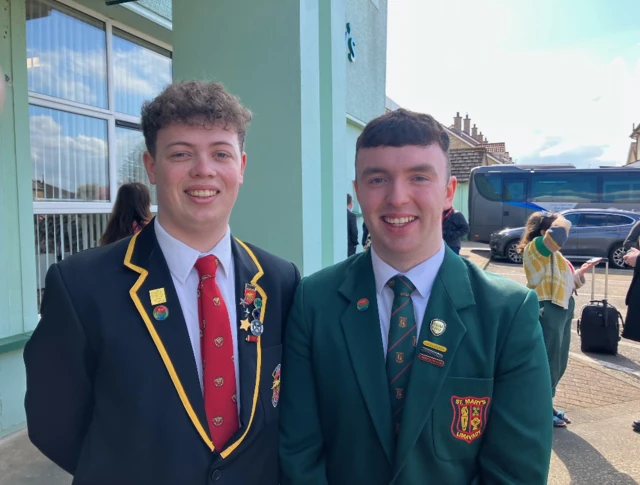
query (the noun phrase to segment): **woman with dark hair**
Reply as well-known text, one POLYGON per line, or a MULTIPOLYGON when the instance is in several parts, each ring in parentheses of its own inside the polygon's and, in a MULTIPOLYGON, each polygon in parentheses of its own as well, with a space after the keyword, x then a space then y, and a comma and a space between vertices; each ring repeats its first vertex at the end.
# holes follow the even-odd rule
POLYGON ((105 231, 100 240, 100 245, 103 246, 119 240, 139 232, 152 218, 151 209, 151 199, 149 190, 146 185, 136 182, 124 184, 119 188, 116 200, 105 231))
MULTIPOLYGON (((552 396, 555 396, 556 387, 567 367, 569 353, 572 321, 574 314, 575 301, 572 295, 576 289, 584 285, 585 281, 584 274, 597 263, 586 263, 576 271, 571 263, 559 252, 569 236, 571 223, 560 214, 552 214, 541 212, 535 212, 529 218, 517 250, 523 254, 523 261, 528 287, 536 291, 540 304, 540 318, 551 375, 552 396)), ((553 408, 553 426, 564 427, 571 422, 564 413, 553 408)))

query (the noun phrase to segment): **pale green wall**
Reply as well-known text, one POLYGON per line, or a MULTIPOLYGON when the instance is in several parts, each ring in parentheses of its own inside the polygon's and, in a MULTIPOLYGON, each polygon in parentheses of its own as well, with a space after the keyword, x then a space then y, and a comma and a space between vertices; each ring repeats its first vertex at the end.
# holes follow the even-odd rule
POLYGON ((0 437, 23 425, 25 416, 22 407, 25 379, 20 350, 6 351, 18 341, 25 340, 20 335, 34 328, 37 320, 35 289, 35 250, 31 195, 31 164, 29 152, 29 130, 27 96, 25 0, 0 0, 0 52, 0 63, 9 81, 1 79, 5 84, 6 98, 3 111, 0 115, 0 229, 0 298, 0 306, 3 310, 3 317, 0 321, 0 437))
POLYGON ((462 212, 466 219, 469 220, 468 209, 468 203, 469 183, 458 183, 455 197, 453 206, 456 211, 462 212))
MULTIPOLYGON (((344 180, 332 157, 333 149, 322 143, 322 136, 332 137, 341 144, 339 133, 331 127, 339 106, 330 95, 340 96, 339 68, 334 66, 335 72, 323 79, 337 84, 321 93, 319 65, 332 65, 333 43, 321 43, 320 38, 334 38, 326 33, 332 26, 332 8, 338 9, 341 2, 332 1, 330 10, 319 10, 319 0, 281 0, 277 2, 258 2, 247 0, 211 2, 207 0, 173 0, 174 79, 204 79, 221 81, 253 111, 254 119, 249 129, 246 148, 248 159, 244 185, 232 215, 231 226, 234 234, 296 263, 306 275, 323 267, 327 260, 338 260, 346 256, 346 226, 331 221, 333 233, 327 242, 323 233, 326 222, 321 213, 336 210, 330 195, 336 189, 330 184, 344 180), (212 18, 224 19, 211 29, 212 18)), ((343 110, 340 118, 343 131, 344 115, 343 110)))
POLYGON ((347 0, 345 22, 351 23, 352 34, 356 42, 356 62, 350 62, 345 54, 347 73, 347 113, 365 122, 383 114, 385 110, 386 77, 387 23, 387 0, 380 0, 374 3, 369 0, 347 0))
MULTIPOLYGON (((362 127, 347 119, 346 126, 346 147, 345 151, 346 155, 344 161, 346 175, 345 179, 348 185, 348 192, 354 197, 354 204, 353 211, 357 213, 361 211, 353 186, 353 182, 355 179, 355 164, 356 142, 358 137, 362 131, 362 127)), ((358 217, 358 239, 361 243, 362 235, 362 217, 358 217)), ((362 251, 362 246, 358 245, 357 252, 362 251)))

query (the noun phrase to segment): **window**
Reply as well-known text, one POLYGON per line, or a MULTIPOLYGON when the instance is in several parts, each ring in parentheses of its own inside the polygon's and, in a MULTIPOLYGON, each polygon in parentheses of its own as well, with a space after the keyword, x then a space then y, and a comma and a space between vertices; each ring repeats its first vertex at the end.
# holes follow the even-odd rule
POLYGON ((635 223, 635 221, 631 218, 627 216, 619 215, 609 215, 608 218, 608 225, 616 226, 625 225, 631 225, 635 223))
POLYGON ((142 161, 145 146, 139 123, 141 106, 172 81, 172 62, 169 48, 118 26, 111 20, 75 10, 55 0, 26 0, 26 32, 31 152, 33 175, 32 183, 38 290, 40 295, 46 272, 51 264, 71 254, 96 246, 104 230, 120 184, 137 181, 149 185, 154 206, 156 202, 155 187, 150 186, 142 161))
POLYGON ((603 174, 603 183, 602 198, 603 202, 640 202, 640 170, 636 173, 630 171, 629 173, 617 174, 603 174))
POLYGON ((608 223, 608 218, 607 214, 582 214, 579 222, 578 227, 597 227, 610 225, 608 223))
POLYGON ((517 202, 526 201, 526 180, 505 180, 504 185, 504 189, 502 195, 502 201, 512 201, 517 202))
POLYGON ((593 202, 597 201, 597 175, 593 174, 575 174, 577 173, 565 174, 560 173, 556 174, 547 174, 533 175, 531 178, 531 189, 530 200, 533 202, 593 202))
POLYGON ((481 196, 490 201, 500 201, 502 192, 502 178, 500 175, 488 174, 476 174, 474 177, 474 181, 477 189, 481 196))
POLYGON ((580 218, 580 214, 578 213, 572 213, 570 214, 563 214, 564 217, 574 226, 578 225, 578 222, 580 218))

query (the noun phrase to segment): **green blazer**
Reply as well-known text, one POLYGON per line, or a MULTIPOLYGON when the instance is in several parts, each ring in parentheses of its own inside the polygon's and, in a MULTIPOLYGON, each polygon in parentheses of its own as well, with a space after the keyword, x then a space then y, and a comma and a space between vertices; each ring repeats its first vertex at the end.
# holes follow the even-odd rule
POLYGON ((503 277, 487 273, 447 249, 444 261, 435 280, 421 329, 398 437, 394 434, 370 250, 301 280, 285 331, 280 406, 280 456, 283 485, 359 484, 368 485, 419 485, 546 484, 552 444, 552 403, 549 367, 538 318, 539 304, 535 293, 503 277), (423 341, 441 349, 443 367, 418 359, 423 341), (430 329, 433 318, 446 322, 445 331, 437 337, 430 329))

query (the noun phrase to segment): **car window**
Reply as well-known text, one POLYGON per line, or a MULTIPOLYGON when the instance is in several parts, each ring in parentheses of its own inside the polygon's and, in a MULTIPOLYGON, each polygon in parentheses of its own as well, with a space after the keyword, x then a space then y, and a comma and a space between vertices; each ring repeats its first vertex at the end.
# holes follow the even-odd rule
POLYGON ((577 227, 585 227, 608 226, 608 216, 605 214, 582 214, 577 227))
POLYGON ((580 216, 580 214, 572 213, 570 214, 564 214, 564 217, 573 225, 571 226, 576 226, 578 223, 580 216))
POLYGON ((609 215, 609 225, 617 226, 620 225, 630 225, 635 223, 635 221, 631 218, 627 216, 619 215, 609 215))

